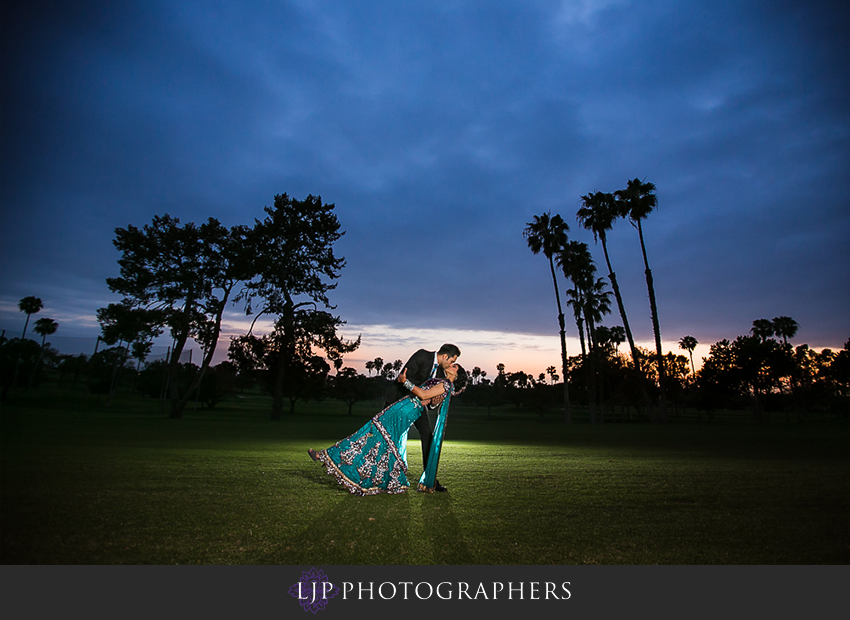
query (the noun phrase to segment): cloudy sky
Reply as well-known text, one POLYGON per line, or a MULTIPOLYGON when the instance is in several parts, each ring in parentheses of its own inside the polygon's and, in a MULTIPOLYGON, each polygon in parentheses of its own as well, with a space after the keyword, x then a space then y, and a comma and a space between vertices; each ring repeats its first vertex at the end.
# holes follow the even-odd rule
MULTIPOLYGON (((850 336, 850 8, 832 1, 482 0, 477 2, 178 0, 3 2, 0 206, 0 326, 16 337, 25 323, 17 301, 32 294, 45 300, 41 314, 60 323, 53 343, 95 342, 95 310, 115 300, 104 280, 118 274, 114 228, 143 225, 165 212, 185 222, 218 218, 224 225, 253 224, 276 194, 315 195, 334 205, 345 235, 335 249, 348 260, 332 299, 350 337, 363 334, 363 348, 346 361, 359 369, 367 358, 404 359, 416 348, 454 341, 464 351, 460 361, 494 374, 496 363, 535 374, 559 362, 555 297, 547 261, 529 250, 522 231, 535 214, 560 213, 571 227, 570 238, 589 243, 601 273, 607 275, 601 248, 574 218, 582 194, 615 191, 635 177, 656 184, 659 207, 644 223, 665 348, 681 353, 676 342, 688 333, 707 345, 748 332, 754 319, 789 315, 801 325, 794 342, 839 349, 850 336)), ((635 339, 651 347, 652 331, 637 232, 624 220, 609 234, 609 247, 635 339)), ((245 318, 234 307, 224 331, 244 332, 245 318)), ((568 350, 578 354, 577 334, 571 326, 568 350)), ((622 324, 616 310, 605 324, 622 324)))

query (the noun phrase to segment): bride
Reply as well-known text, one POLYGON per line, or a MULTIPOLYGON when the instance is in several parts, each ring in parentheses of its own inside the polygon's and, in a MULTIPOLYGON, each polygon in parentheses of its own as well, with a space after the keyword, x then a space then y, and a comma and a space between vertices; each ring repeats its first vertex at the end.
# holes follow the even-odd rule
POLYGON ((377 414, 366 424, 351 435, 323 450, 307 450, 311 458, 324 464, 326 470, 352 493, 364 496, 380 493, 403 493, 408 487, 407 437, 410 428, 426 407, 439 408, 426 468, 419 479, 418 491, 433 493, 451 395, 458 395, 465 388, 468 378, 466 371, 458 364, 454 364, 445 370, 446 378, 430 378, 419 388, 406 379, 406 370, 397 378, 412 394, 397 401, 377 414))

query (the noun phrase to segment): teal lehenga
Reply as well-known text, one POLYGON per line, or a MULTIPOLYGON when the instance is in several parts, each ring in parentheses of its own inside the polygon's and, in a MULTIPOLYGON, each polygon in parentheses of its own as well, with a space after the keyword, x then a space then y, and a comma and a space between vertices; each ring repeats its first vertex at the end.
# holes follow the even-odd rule
MULTIPOLYGON (((380 412, 356 432, 328 448, 315 453, 328 472, 352 493, 365 496, 381 493, 402 493, 410 486, 408 481, 407 438, 410 427, 423 412, 423 405, 417 397, 410 395, 394 403, 380 412)), ((441 382, 445 382, 445 391, 431 401, 438 413, 428 458, 428 465, 419 480, 418 491, 433 492, 436 478, 452 387, 452 383, 445 379, 433 378, 423 384, 421 389, 429 389, 441 382)))

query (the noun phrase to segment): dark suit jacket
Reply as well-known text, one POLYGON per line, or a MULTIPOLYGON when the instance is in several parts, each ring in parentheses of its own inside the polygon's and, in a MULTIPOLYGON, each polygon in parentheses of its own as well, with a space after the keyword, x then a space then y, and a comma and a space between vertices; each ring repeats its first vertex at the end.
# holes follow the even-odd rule
MULTIPOLYGON (((435 352, 421 349, 413 354, 405 365, 403 369, 407 369, 407 379, 417 386, 421 386, 429 377, 435 361, 435 352)), ((388 391, 385 399, 387 404, 390 404, 410 394, 410 392, 402 384, 394 380, 388 391)), ((445 378, 445 372, 439 365, 437 369, 436 377, 445 378)))

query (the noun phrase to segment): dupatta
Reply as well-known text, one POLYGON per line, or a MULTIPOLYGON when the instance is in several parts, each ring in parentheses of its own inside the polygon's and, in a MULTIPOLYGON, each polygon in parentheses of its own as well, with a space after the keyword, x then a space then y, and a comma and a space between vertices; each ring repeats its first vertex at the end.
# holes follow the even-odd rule
POLYGON ((432 493, 434 489, 440 457, 449 406, 449 402, 451 398, 451 387, 449 387, 449 391, 441 403, 437 420, 434 427, 433 436, 428 458, 428 465, 420 478, 417 490, 432 493))

